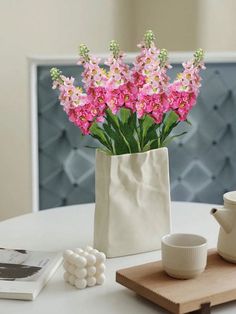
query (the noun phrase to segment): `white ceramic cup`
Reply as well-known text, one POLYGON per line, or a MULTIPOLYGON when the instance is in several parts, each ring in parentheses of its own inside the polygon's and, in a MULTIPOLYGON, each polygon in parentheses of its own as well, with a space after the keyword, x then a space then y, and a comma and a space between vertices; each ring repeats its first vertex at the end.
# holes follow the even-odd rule
POLYGON ((189 279, 194 277, 198 275, 203 272, 206 266, 207 260, 207 240, 203 237, 199 235, 191 234, 177 233, 175 234, 171 234, 165 235, 162 239, 162 263, 163 267, 167 274, 174 278, 183 279, 189 279))

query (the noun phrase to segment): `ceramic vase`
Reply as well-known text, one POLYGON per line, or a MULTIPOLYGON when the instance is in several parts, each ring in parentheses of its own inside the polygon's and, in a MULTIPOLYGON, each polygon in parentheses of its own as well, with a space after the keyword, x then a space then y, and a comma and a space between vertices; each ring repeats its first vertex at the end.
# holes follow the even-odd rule
POLYGON ((103 252, 109 257, 115 257, 128 255, 160 249, 162 236, 170 232, 170 198, 169 167, 168 152, 167 148, 160 148, 141 153, 119 155, 111 156, 99 150, 96 153, 96 200, 94 226, 94 247, 103 252))

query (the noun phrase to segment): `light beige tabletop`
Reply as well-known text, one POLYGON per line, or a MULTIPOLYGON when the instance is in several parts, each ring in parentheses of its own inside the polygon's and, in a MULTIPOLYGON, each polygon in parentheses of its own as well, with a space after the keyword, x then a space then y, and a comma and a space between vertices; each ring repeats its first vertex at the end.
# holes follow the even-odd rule
MULTIPOLYGON (((137 296, 132 292, 115 282, 115 274, 116 270, 127 267, 153 261, 160 259, 160 251, 159 251, 125 257, 109 259, 106 263, 107 267, 106 274, 107 279, 103 286, 97 286, 83 290, 78 290, 63 281, 62 275, 63 271, 61 266, 39 295, 34 301, 0 300, 0 314, 97 314, 131 314, 168 313, 159 307, 137 296)), ((92 245, 93 227, 94 204, 81 205, 64 207, 47 210, 32 214, 25 215, 4 221, 0 223, 0 247, 20 248, 42 250, 62 250, 67 248, 84 247, 87 245, 92 245)), ((209 213, 213 205, 207 204, 196 203, 172 202, 172 232, 184 232, 201 234, 208 239, 209 248, 216 247, 218 232, 218 226, 209 213)), ((236 313, 236 301, 229 304, 215 307, 211 313, 236 313)))

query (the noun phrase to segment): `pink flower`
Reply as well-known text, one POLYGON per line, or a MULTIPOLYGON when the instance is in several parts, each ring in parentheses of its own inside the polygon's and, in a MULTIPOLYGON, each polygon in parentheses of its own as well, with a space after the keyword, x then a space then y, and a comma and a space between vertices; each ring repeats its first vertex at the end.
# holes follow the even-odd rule
POLYGON ((138 89, 131 81, 132 79, 130 70, 128 65, 124 63, 123 56, 124 54, 120 53, 115 56, 114 55, 109 58, 106 63, 110 68, 108 75, 108 80, 106 86, 106 102, 113 114, 116 114, 120 108, 124 106, 134 111, 135 109, 135 104, 137 100, 138 89))
POLYGON ((88 91, 88 99, 91 105, 92 103, 94 112, 96 112, 96 121, 100 122, 104 120, 105 111, 107 107, 106 102, 106 92, 105 88, 99 87, 95 88, 90 88, 88 91))
POLYGON ((139 101, 136 106, 137 114, 138 118, 141 118, 146 114, 150 115, 154 120, 158 124, 162 122, 164 113, 166 113, 170 108, 169 109, 169 104, 167 94, 163 93, 162 94, 146 95, 141 95, 139 101))
POLYGON ((142 88, 145 83, 145 76, 141 74, 138 72, 133 72, 132 75, 132 81, 134 85, 138 88, 142 88))
POLYGON ((179 116, 179 120, 182 121, 186 120, 189 113, 191 109, 192 109, 196 102, 196 95, 194 92, 182 91, 175 90, 175 88, 172 88, 171 93, 170 91, 169 98, 170 108, 174 110, 178 115, 179 116))
POLYGON ((61 76, 61 82, 57 82, 58 86, 60 92, 59 99, 64 110, 68 113, 69 109, 71 109, 78 106, 83 106, 87 101, 87 95, 83 93, 81 89, 79 87, 75 87, 73 84, 74 80, 73 78, 70 79, 63 76, 61 76))
POLYGON ((84 72, 82 74, 82 81, 86 90, 90 88, 91 87, 95 88, 98 87, 104 87, 106 84, 107 79, 107 75, 104 69, 102 69, 99 65, 100 59, 98 58, 92 57, 90 56, 88 61, 83 61, 85 60, 81 57, 78 63, 78 64, 82 64, 84 68, 84 72))
POLYGON ((64 110, 67 114, 70 121, 80 128, 83 134, 88 134, 90 133, 89 129, 94 122, 103 122, 105 113, 106 106, 105 99, 105 89, 102 87, 90 87, 86 94, 82 92, 81 88, 73 86, 74 79, 61 76, 61 80, 56 82, 60 92, 59 99, 64 110))
POLYGON ((107 89, 114 89, 118 88, 122 85, 125 84, 130 81, 131 78, 130 73, 129 67, 124 61, 124 56, 121 52, 116 59, 113 55, 104 63, 109 66, 110 70, 109 68, 108 78, 106 86, 107 89))
POLYGON ((184 91, 193 92, 197 95, 201 86, 201 82, 200 71, 201 69, 205 69, 204 65, 201 62, 197 64, 195 64, 195 60, 194 59, 183 63, 184 70, 183 72, 178 74, 176 79, 172 85, 175 85, 175 89, 180 91, 184 91))
POLYGON ((128 83, 123 85, 121 88, 123 94, 124 100, 124 106, 129 109, 131 109, 134 113, 136 110, 136 105, 138 97, 138 89, 134 83, 128 82, 128 83))
POLYGON ((106 102, 108 106, 114 115, 115 114, 116 114, 120 108, 124 105, 124 95, 121 88, 117 88, 115 89, 111 89, 107 90, 106 95, 106 102))
POLYGON ((169 86, 169 78, 166 73, 169 66, 167 62, 167 52, 164 50, 160 50, 155 47, 154 42, 148 42, 150 43, 147 47, 146 43, 140 45, 141 51, 134 64, 133 73, 133 81, 136 85, 138 89, 137 96, 137 101, 135 106, 137 111, 138 118, 142 118, 143 116, 147 114, 153 118, 156 123, 161 123, 163 119, 163 115, 170 109, 167 95, 169 86))
POLYGON ((180 121, 183 121, 187 119, 188 114, 195 104, 199 91, 201 84, 200 70, 205 68, 202 61, 203 53, 200 48, 195 54, 195 58, 185 63, 183 63, 184 71, 178 74, 176 80, 170 85, 169 90, 169 96, 170 108, 174 110, 179 116, 180 121))
POLYGON ((86 105, 79 107, 71 109, 68 112, 68 116, 70 121, 74 123, 77 127, 79 127, 84 135, 90 134, 90 130, 89 130, 92 124, 96 121, 98 113, 98 111, 96 107, 94 105, 90 104, 86 104, 86 105))

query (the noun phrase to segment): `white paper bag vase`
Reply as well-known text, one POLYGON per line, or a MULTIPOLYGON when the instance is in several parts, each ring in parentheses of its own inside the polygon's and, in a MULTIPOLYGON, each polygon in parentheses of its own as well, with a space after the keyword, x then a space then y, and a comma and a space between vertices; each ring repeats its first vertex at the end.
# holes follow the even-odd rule
POLYGON ((161 148, 142 153, 128 154, 114 156, 110 156, 97 149, 96 158, 96 202, 94 226, 94 247, 103 252, 109 257, 114 257, 128 255, 160 249, 161 245, 161 237, 170 232, 170 200, 169 167, 168 152, 167 148, 161 148))

